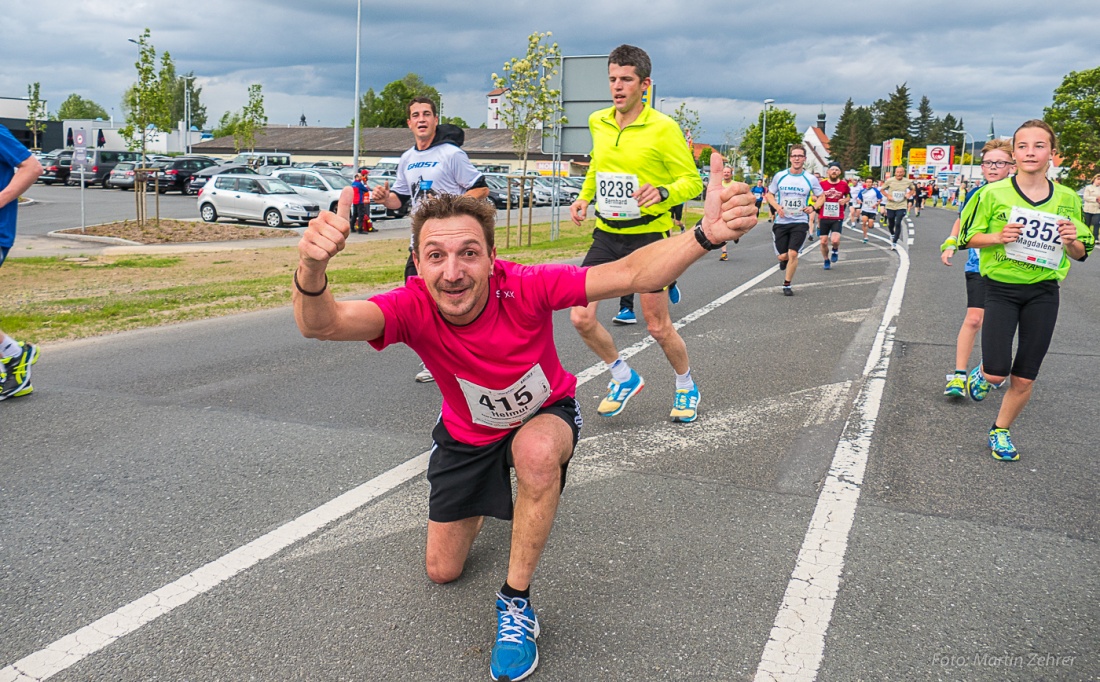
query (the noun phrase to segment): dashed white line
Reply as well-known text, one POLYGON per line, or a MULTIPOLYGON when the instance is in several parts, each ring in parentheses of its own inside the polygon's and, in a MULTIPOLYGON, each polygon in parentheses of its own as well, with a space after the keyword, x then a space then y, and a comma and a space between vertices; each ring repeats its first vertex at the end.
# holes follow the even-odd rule
POLYGON ((863 371, 865 379, 845 426, 798 557, 755 675, 755 682, 808 682, 815 679, 824 653, 825 639, 837 597, 849 535, 853 523, 883 392, 909 266, 909 258, 906 250, 899 250, 899 268, 876 336, 863 371))

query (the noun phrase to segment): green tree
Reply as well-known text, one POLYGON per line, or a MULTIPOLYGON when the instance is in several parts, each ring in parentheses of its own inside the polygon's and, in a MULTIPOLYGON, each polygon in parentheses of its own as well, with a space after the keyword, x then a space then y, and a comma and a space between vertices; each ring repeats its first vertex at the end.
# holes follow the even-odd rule
POLYGON ((471 127, 469 125, 463 118, 455 116, 457 117, 441 117, 440 122, 449 124, 457 126, 466 129, 471 127))
MULTIPOLYGON (((802 135, 797 131, 795 114, 789 110, 778 108, 772 108, 767 111, 764 174, 768 176, 788 167, 787 148, 792 144, 800 142, 802 135)), ((764 112, 762 109, 756 122, 747 128, 741 143, 741 153, 749 159, 750 166, 759 171, 762 127, 764 122, 764 112)))
POLYGON ((846 102, 844 107, 835 127, 833 136, 830 138, 829 147, 831 159, 840 163, 844 169, 850 169, 855 167, 854 160, 860 156, 853 149, 859 145, 855 133, 855 113, 856 109, 850 97, 846 102))
POLYGON ((233 132, 235 148, 238 152, 246 148, 250 151, 254 151, 256 131, 260 128, 267 125, 268 119, 265 112, 261 84, 251 84, 248 91, 248 102, 241 112, 239 121, 234 128, 233 132))
POLYGON ((36 82, 28 86, 28 113, 27 128, 32 132, 33 148, 38 150, 38 134, 46 129, 45 118, 45 107, 44 103, 40 98, 40 83, 36 82))
POLYGON ((1058 138, 1058 150, 1064 159, 1063 166, 1069 170, 1064 179, 1067 185, 1076 189, 1089 181, 1100 169, 1100 87, 1100 66, 1086 71, 1072 72, 1065 76, 1060 86, 1054 90, 1052 105, 1044 109, 1044 120, 1052 126, 1058 138))
POLYGON ((139 48, 139 57, 135 65, 139 79, 124 93, 122 107, 126 115, 125 124, 120 130, 130 149, 140 148, 144 156, 150 136, 154 134, 157 128, 164 130, 171 128, 172 124, 167 101, 155 68, 156 62, 156 49, 150 42, 150 30, 146 28, 138 42, 139 48))
POLYGON ((165 90, 165 96, 168 102, 169 114, 172 121, 186 122, 187 112, 187 100, 190 96, 190 116, 191 124, 201 130, 206 125, 207 119, 206 107, 201 102, 202 87, 195 84, 193 71, 180 76, 175 76, 174 65, 171 77, 161 79, 162 86, 165 90))
POLYGON ((235 130, 241 119, 241 112, 225 111, 217 124, 214 128, 212 133, 215 138, 234 135, 235 130))
POLYGON ((912 120, 909 132, 909 138, 910 142, 913 147, 923 147, 927 145, 935 120, 935 116, 928 97, 922 96, 917 112, 917 116, 912 120))
POLYGON ((106 120, 110 117, 103 107, 91 100, 85 99, 73 92, 60 106, 57 113, 59 120, 85 119, 89 119, 93 120, 99 118, 106 120))
POLYGON ((427 97, 437 103, 437 109, 441 109, 441 98, 438 90, 424 82, 418 74, 410 73, 401 79, 393 81, 385 86, 377 95, 372 88, 360 97, 360 123, 362 127, 402 128, 407 124, 407 106, 414 97, 427 97))
POLYGON ((697 168, 709 168, 710 160, 711 156, 714 150, 710 145, 701 147, 698 159, 696 159, 697 168))
MULTIPOLYGON (((676 121, 687 140, 689 138, 693 140, 700 138, 705 132, 700 126, 699 111, 687 107, 686 103, 682 102, 670 116, 676 121)), ((709 166, 709 155, 704 163, 709 166)))
POLYGON ((911 98, 906 83, 896 87, 895 91, 885 100, 877 100, 872 107, 875 120, 875 145, 886 140, 898 138, 905 140, 908 147, 909 138, 911 98))
MULTIPOLYGON (((547 131, 566 122, 559 105, 560 91, 549 87, 550 80, 558 74, 558 67, 562 61, 558 43, 544 44, 543 40, 553 36, 550 32, 541 33, 536 31, 528 36, 526 54, 522 57, 513 57, 502 66, 503 75, 492 74, 493 86, 505 90, 501 96, 500 117, 505 127, 511 130, 513 148, 521 162, 522 174, 526 176, 529 151, 532 144, 547 131)), ((521 188, 521 206, 523 202, 523 192, 521 188)))

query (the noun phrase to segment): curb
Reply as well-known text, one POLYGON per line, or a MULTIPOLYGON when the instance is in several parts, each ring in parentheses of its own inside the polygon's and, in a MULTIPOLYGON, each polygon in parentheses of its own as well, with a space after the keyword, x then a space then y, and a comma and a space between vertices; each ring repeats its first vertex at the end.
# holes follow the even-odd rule
POLYGON ((79 241, 85 241, 101 243, 113 245, 140 246, 148 246, 139 242, 119 238, 64 232, 61 230, 54 230, 46 233, 46 237, 61 239, 69 239, 79 241))

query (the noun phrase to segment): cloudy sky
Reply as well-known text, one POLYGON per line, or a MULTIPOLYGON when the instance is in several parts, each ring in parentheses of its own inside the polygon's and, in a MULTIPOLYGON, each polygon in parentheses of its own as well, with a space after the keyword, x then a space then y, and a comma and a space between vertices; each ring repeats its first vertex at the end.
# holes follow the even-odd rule
MULTIPOLYGON (((1041 115, 1066 72, 1100 66, 1100 14, 1096 0, 1057 0, 1033 6, 990 0, 900 2, 884 3, 794 0, 756 2, 599 0, 595 2, 510 0, 390 2, 364 0, 361 90, 381 88, 412 71, 442 92, 445 114, 461 116, 474 127, 486 120, 485 94, 492 88, 490 74, 526 49, 526 38, 532 31, 551 31, 565 55, 605 54, 620 42, 642 46, 653 57, 655 86, 667 112, 683 101, 701 114, 702 141, 721 142, 755 121, 765 97, 796 113, 800 129, 812 124, 822 107, 828 116, 829 134, 847 98, 867 105, 907 82, 916 103, 927 94, 937 115, 953 113, 978 137, 984 137, 994 116, 998 134, 1008 135, 1020 121, 1041 115), (1024 21, 1018 8, 1025 6, 1034 17, 1024 21)), ((182 3, 145 0, 39 0, 7 3, 0 22, 0 97, 26 97, 27 84, 38 81, 52 111, 72 92, 91 99, 121 119, 120 95, 135 79, 136 46, 128 41, 148 27, 157 52, 169 50, 180 73, 194 71, 211 121, 246 104, 248 84, 261 82, 270 124, 295 124, 304 113, 310 125, 343 126, 353 117, 356 0, 191 0, 182 3)))

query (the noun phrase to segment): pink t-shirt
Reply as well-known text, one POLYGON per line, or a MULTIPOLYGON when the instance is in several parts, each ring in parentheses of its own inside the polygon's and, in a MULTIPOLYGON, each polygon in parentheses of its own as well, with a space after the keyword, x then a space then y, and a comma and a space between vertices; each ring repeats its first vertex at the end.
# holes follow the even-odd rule
POLYGON ((489 280, 489 299, 485 311, 472 323, 460 327, 443 320, 421 277, 410 277, 404 286, 370 298, 382 310, 386 323, 382 336, 369 342, 378 351, 393 343, 405 343, 419 355, 435 379, 443 396, 442 419, 452 437, 469 445, 485 445, 504 438, 536 404, 548 405, 558 400, 575 395, 576 378, 562 367, 554 344, 552 311, 588 304, 585 291, 586 268, 567 265, 522 265, 497 259, 489 280))

